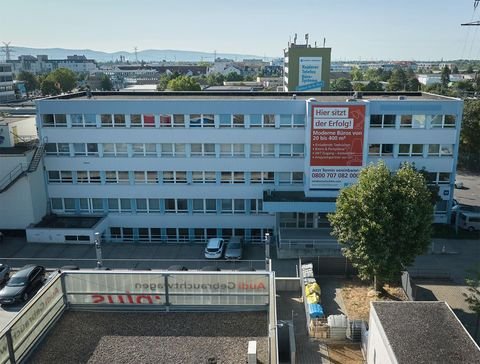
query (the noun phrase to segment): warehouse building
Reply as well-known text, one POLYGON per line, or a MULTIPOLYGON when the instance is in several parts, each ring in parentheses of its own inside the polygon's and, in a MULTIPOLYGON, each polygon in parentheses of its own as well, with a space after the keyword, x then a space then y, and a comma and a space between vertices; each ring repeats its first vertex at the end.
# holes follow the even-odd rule
MULTIPOLYGON (((45 144, 45 171, 50 211, 59 215, 100 216, 103 238, 107 241, 163 242, 168 241, 203 241, 209 237, 239 235, 254 243, 273 235, 279 244, 316 244, 328 225, 326 214, 335 210, 336 197, 341 188, 355 182, 358 172, 363 166, 381 159, 394 171, 403 161, 413 162, 418 169, 426 168, 431 183, 438 184, 440 198, 435 207, 435 222, 448 223, 451 209, 463 105, 461 100, 423 93, 378 93, 374 94, 328 93, 202 93, 79 93, 45 99, 37 102, 37 120, 40 138, 45 144)), ((58 241, 66 241, 61 235, 58 241)))

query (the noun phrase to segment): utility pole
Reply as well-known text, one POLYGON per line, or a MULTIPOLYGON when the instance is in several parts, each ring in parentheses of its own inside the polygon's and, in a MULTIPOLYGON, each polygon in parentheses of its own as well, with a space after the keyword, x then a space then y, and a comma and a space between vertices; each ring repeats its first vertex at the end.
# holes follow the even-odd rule
MULTIPOLYGON (((480 21, 472 21, 474 22, 470 22, 461 24, 461 26, 480 26, 480 21)), ((480 2, 480 0, 474 0, 474 9, 475 11, 480 2)))
POLYGON ((138 55, 137 50, 138 52, 138 47, 135 46, 134 49, 136 63, 138 63, 138 55))
POLYGON ((14 53, 15 51, 11 49, 10 44, 12 43, 10 42, 2 42, 4 45, 1 50, 3 54, 4 52, 5 54, 6 61, 10 61, 11 59, 11 53, 14 53))

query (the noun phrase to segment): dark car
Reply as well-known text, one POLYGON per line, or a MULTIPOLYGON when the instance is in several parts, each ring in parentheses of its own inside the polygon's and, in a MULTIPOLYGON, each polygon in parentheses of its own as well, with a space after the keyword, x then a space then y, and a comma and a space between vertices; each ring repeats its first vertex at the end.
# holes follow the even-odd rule
POLYGON ((8 281, 9 278, 10 268, 8 265, 0 264, 0 285, 8 281))
POLYGON ((4 288, 0 292, 0 304, 5 305, 23 301, 27 301, 37 288, 41 286, 44 280, 45 268, 42 266, 29 265, 22 268, 12 276, 4 288))

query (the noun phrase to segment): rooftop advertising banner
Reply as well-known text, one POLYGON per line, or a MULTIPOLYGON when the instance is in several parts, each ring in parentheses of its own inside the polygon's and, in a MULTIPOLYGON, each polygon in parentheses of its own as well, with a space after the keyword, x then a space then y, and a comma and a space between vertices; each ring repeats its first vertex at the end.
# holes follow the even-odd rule
POLYGON ((363 151, 364 145, 365 105, 312 105, 311 114, 310 166, 310 189, 339 189, 355 182, 364 163, 363 151))
POLYGON ((297 91, 321 91, 324 85, 322 78, 322 57, 299 57, 299 80, 298 84, 297 91))

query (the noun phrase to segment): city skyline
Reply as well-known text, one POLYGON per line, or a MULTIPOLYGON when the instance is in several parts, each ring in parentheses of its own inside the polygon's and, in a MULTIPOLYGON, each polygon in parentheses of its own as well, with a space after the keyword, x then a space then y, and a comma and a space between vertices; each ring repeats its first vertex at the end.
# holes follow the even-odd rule
POLYGON ((169 3, 167 7, 150 0, 139 0, 133 4, 125 1, 104 0, 100 3, 90 0, 79 2, 53 0, 47 5, 31 1, 8 4, 9 13, 18 15, 4 18, 0 27, 1 41, 8 42, 14 47, 85 49, 109 52, 153 49, 166 49, 220 53, 251 54, 263 57, 282 57, 289 40, 297 33, 297 43, 305 43, 304 34, 309 33, 310 44, 322 45, 325 37, 327 47, 332 47, 332 60, 444 60, 480 58, 480 33, 477 27, 461 27, 459 24, 480 19, 480 10, 473 11, 473 1, 452 2, 444 3, 441 7, 433 0, 418 2, 407 0, 400 3, 387 3, 376 0, 366 0, 360 5, 351 1, 332 4, 308 0, 299 5, 286 2, 269 0, 258 3, 248 0, 240 6, 228 8, 218 1, 169 3))

